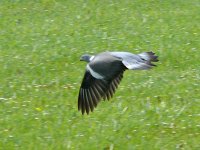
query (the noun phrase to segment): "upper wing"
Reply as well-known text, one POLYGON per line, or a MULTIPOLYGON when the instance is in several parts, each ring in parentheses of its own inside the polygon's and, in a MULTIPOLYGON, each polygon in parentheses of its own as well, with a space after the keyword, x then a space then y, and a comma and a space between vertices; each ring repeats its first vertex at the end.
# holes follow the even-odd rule
POLYGON ((153 62, 157 62, 158 60, 158 56, 154 55, 156 54, 152 52, 145 52, 138 54, 134 54, 127 52, 110 52, 112 56, 118 57, 123 59, 122 62, 128 69, 137 70, 144 70, 152 68, 152 66, 156 66, 155 65, 151 63, 153 62))
POLYGON ((80 88, 78 100, 78 110, 81 110, 82 114, 86 113, 89 114, 89 112, 94 110, 94 107, 96 107, 99 101, 103 98, 103 99, 107 99, 109 100, 113 95, 118 86, 118 85, 123 77, 123 74, 124 70, 119 73, 116 77, 109 81, 102 79, 97 79, 92 76, 90 72, 86 70, 82 83, 80 88))

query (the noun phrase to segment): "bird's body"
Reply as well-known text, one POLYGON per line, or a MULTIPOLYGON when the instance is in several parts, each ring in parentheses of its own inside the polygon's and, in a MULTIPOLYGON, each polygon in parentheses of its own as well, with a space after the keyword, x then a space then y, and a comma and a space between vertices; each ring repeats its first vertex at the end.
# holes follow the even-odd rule
POLYGON ((109 54, 111 53, 105 52, 105 53, 101 53, 94 57, 91 62, 87 65, 87 70, 90 66, 91 69, 89 69, 90 72, 93 76, 94 77, 98 79, 99 79, 98 77, 92 74, 92 71, 94 71, 94 72, 99 74, 102 78, 101 79, 107 78, 106 79, 112 78, 116 73, 117 75, 120 70, 121 72, 121 67, 123 67, 122 60, 119 58, 115 57, 111 55, 109 54), (112 72, 110 71, 113 70, 112 72))
POLYGON ((154 62, 158 61, 157 56, 155 56, 153 52, 146 52, 138 54, 134 54, 127 52, 104 52, 94 56, 86 55, 81 56, 81 60, 88 62, 87 67, 86 65, 86 70, 81 86, 79 93, 78 102, 78 109, 82 111, 82 115, 86 112, 88 115, 90 111, 93 111, 94 107, 96 107, 98 103, 101 99, 107 99, 109 100, 113 95, 118 86, 118 85, 123 77, 123 73, 126 69, 133 70, 144 70, 152 68, 155 65, 150 62, 154 62))

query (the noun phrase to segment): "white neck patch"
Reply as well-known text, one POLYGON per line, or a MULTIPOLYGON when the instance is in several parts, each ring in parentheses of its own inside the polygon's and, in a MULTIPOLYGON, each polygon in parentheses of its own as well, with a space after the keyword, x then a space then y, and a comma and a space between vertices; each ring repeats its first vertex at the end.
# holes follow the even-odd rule
POLYGON ((95 56, 91 56, 89 60, 90 61, 92 61, 93 60, 95 56))

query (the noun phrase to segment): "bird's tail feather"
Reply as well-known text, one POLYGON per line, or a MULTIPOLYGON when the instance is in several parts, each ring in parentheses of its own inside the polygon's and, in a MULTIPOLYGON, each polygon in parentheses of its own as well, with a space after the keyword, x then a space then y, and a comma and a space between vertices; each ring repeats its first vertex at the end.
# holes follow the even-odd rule
POLYGON ((144 52, 137 55, 141 58, 143 62, 146 66, 145 70, 146 69, 149 69, 154 66, 157 66, 151 62, 158 62, 159 60, 158 61, 158 56, 154 55, 156 54, 151 51, 149 52, 144 52))
POLYGON ((138 54, 142 60, 149 62, 157 62, 158 60, 158 56, 154 55, 156 54, 151 51, 149 52, 145 52, 138 54))
POLYGON ((158 60, 158 56, 154 55, 156 54, 152 52, 144 52, 139 54, 138 54, 133 57, 131 58, 133 59, 127 59, 123 60, 123 64, 129 69, 134 70, 146 70, 152 68, 153 66, 157 66, 151 62, 157 62, 158 60))

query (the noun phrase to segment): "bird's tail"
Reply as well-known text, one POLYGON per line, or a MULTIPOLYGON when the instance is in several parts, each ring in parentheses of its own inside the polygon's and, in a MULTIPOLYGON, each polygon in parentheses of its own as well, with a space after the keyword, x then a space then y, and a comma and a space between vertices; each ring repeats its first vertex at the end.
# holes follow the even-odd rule
POLYGON ((154 55, 156 54, 152 52, 144 52, 136 55, 134 54, 129 54, 127 58, 129 59, 125 59, 122 61, 123 63, 128 69, 133 70, 147 70, 151 68, 156 65, 151 62, 157 62, 158 60, 158 56, 154 55))
POLYGON ((155 55, 155 52, 154 54, 151 50, 151 52, 144 52, 137 55, 148 65, 153 66, 157 66, 151 62, 155 62, 159 61, 158 58, 159 57, 155 55))

